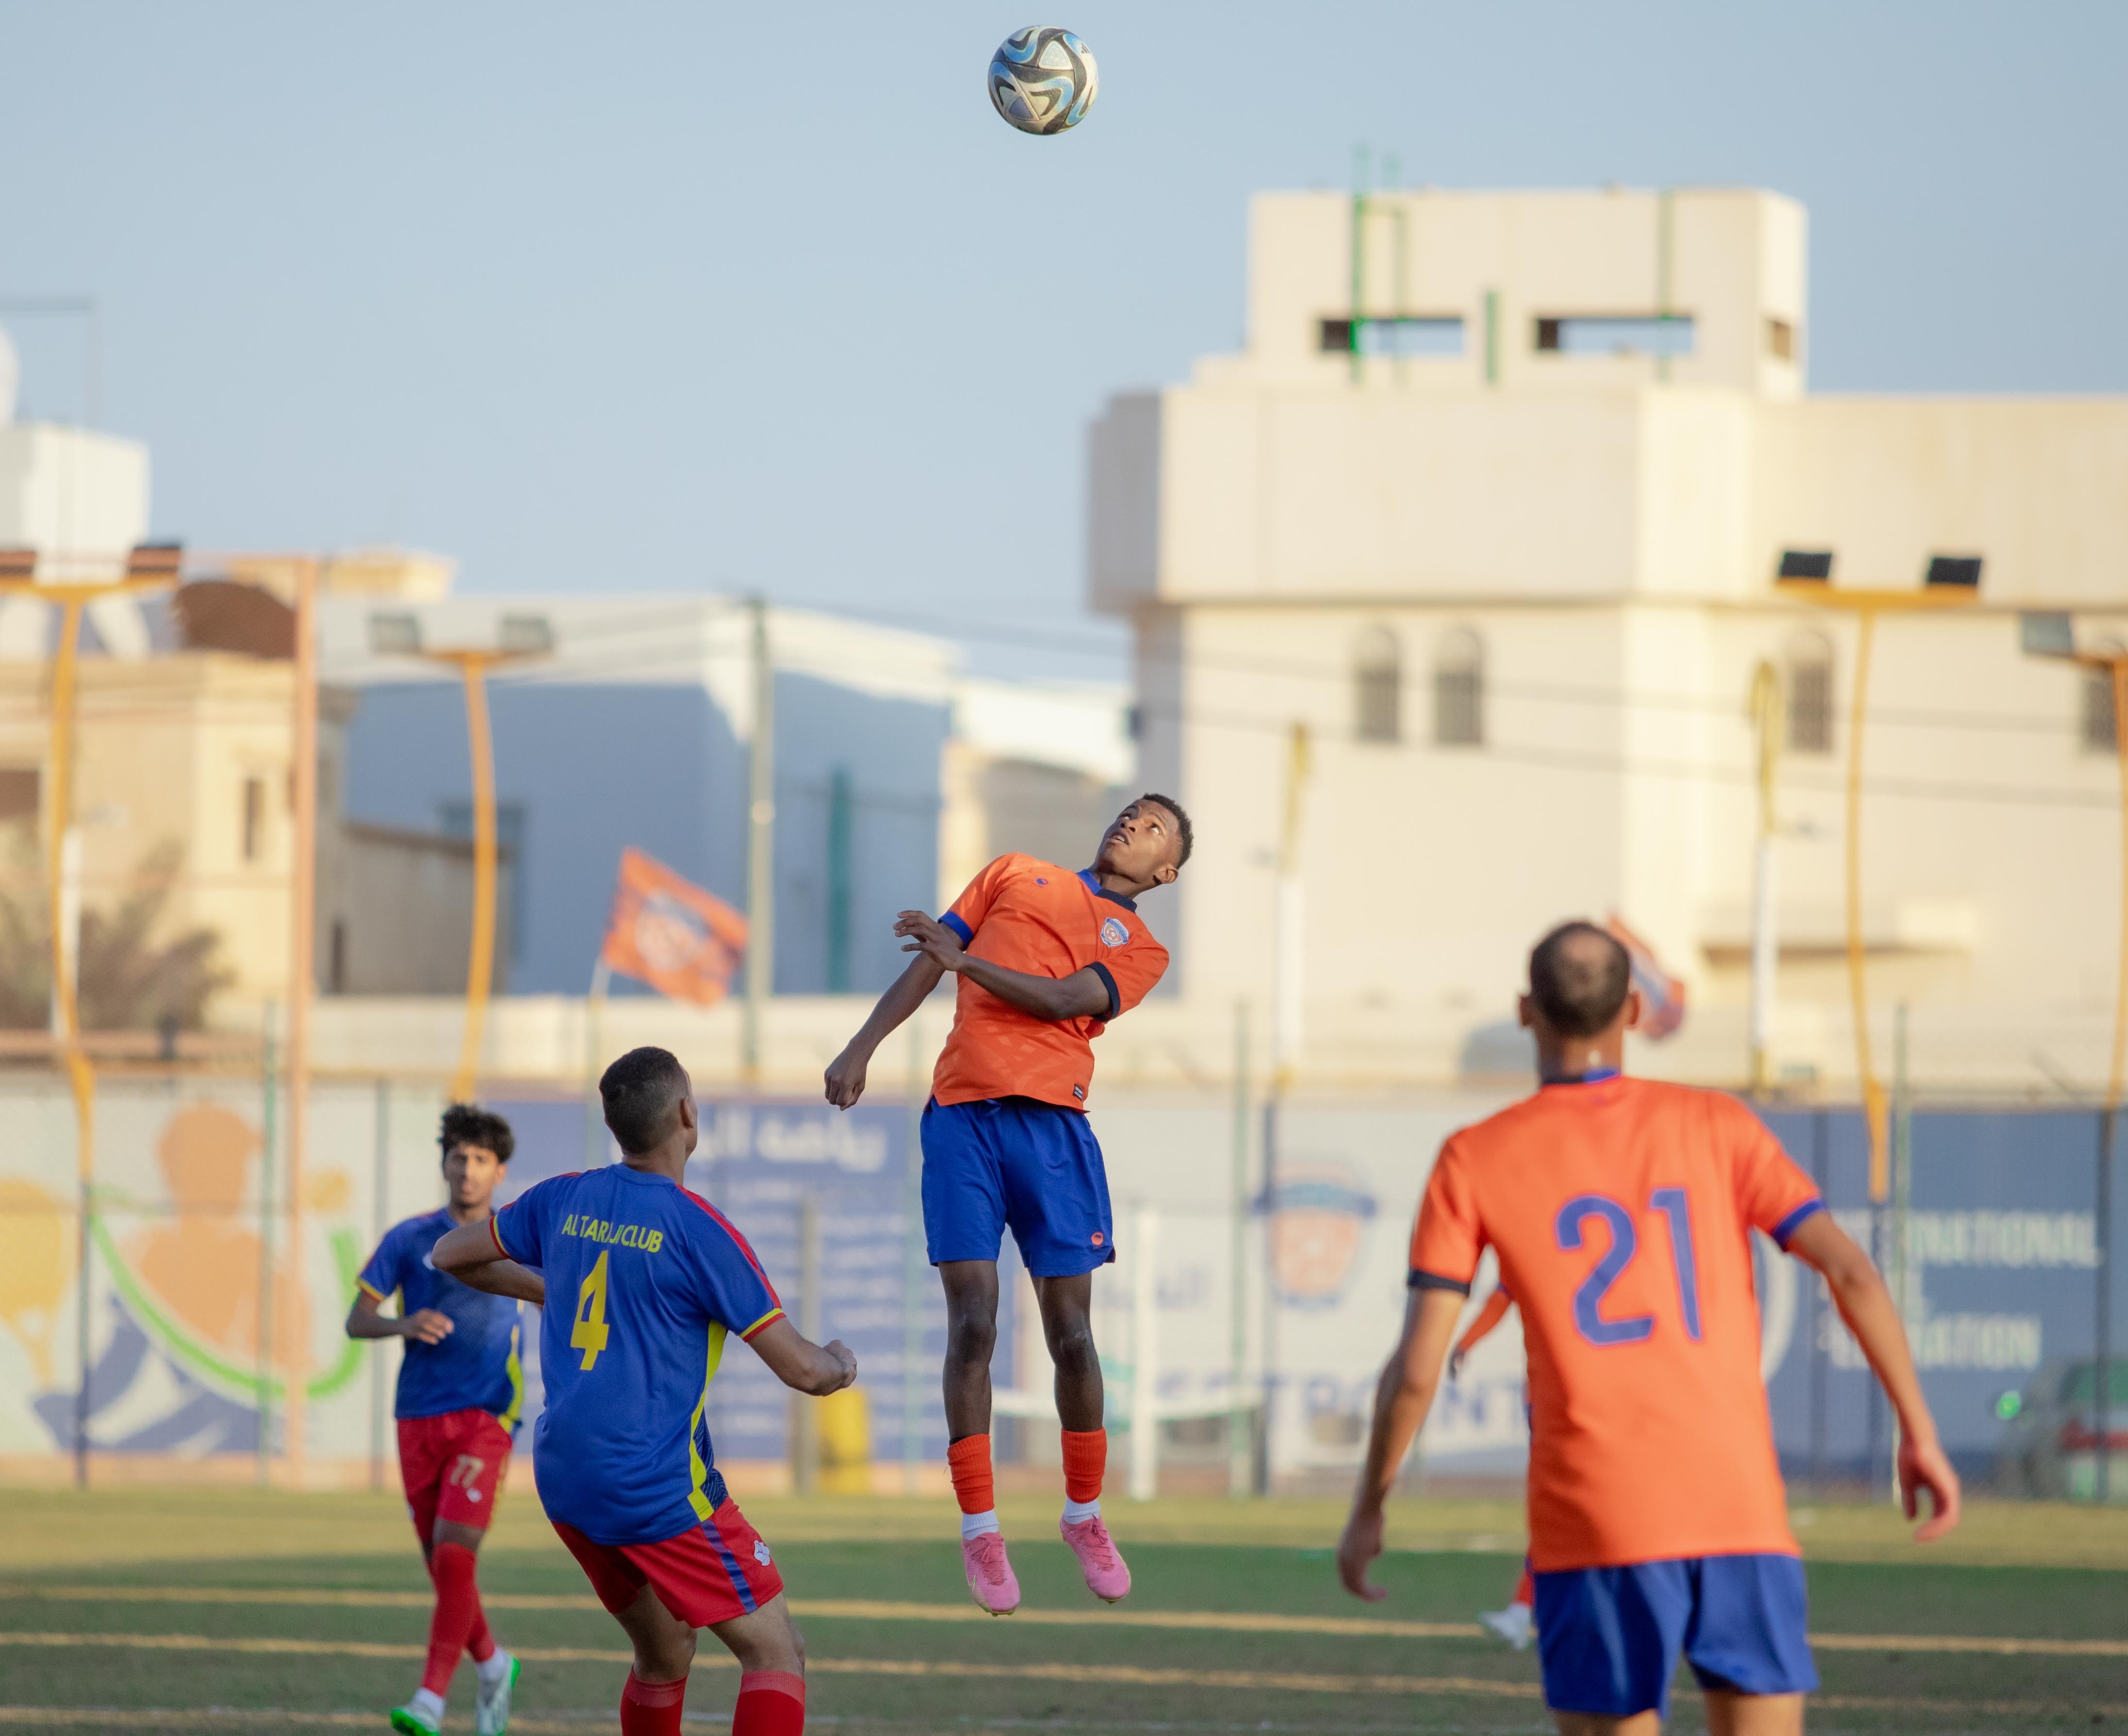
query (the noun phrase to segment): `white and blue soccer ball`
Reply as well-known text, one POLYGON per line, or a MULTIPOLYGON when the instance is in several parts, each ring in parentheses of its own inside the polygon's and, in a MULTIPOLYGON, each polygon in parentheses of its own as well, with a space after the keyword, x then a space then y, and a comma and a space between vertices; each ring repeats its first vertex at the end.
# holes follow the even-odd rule
POLYGON ((996 50, 988 70, 987 84, 992 103, 1004 120, 1024 132, 1043 135, 1061 133, 1082 121, 1095 101, 1099 84, 1095 59, 1082 40, 1068 30, 1051 26, 1030 26, 1014 32, 996 50))

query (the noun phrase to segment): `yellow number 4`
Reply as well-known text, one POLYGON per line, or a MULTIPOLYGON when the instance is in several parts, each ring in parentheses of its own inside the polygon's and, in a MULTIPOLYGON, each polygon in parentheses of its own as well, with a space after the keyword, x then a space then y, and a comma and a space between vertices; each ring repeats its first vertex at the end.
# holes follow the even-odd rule
POLYGON ((606 1347, 610 1329, 605 1321, 609 1250, 602 1251, 594 1266, 581 1285, 569 1346, 583 1352, 581 1369, 590 1372, 601 1351, 606 1347))

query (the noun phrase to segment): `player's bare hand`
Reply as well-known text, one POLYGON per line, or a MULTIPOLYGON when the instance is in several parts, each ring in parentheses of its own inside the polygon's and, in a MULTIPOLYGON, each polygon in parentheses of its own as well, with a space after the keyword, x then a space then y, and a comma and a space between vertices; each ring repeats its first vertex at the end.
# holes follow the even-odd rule
POLYGON ((454 1330, 455 1324, 450 1316, 438 1310, 424 1309, 404 1318, 401 1329, 401 1335, 430 1345, 437 1344, 454 1330))
POLYGON ((1385 1516, 1378 1510, 1369 1514, 1355 1510, 1341 1536, 1337 1553, 1338 1575, 1345 1588, 1354 1596, 1371 1602, 1385 1600, 1388 1592, 1368 1581, 1368 1568, 1384 1550, 1385 1516))
POLYGON ((839 1109, 847 1109, 857 1102, 866 1087, 868 1056, 849 1048, 842 1052, 824 1072, 825 1098, 828 1103, 839 1109))
POLYGON ((924 954, 945 971, 957 973, 965 957, 958 936, 927 913, 915 910, 905 910, 898 914, 894 933, 910 943, 901 949, 905 953, 924 954))
POLYGON ((1452 1384, 1459 1381, 1461 1370, 1466 1359, 1467 1353, 1458 1350, 1451 1353, 1446 1366, 1447 1380, 1452 1384))
POLYGON ((840 1377, 824 1391, 839 1391, 853 1384, 856 1379, 857 1365, 854 1353, 842 1341, 837 1339, 823 1347, 826 1353, 835 1360, 840 1372, 840 1377))
POLYGON ((1909 1520, 1920 1518, 1920 1492, 1926 1489, 1932 1500, 1933 1513, 1917 1527, 1915 1541, 1926 1543, 1946 1534, 1956 1525, 1960 1516, 1961 1493, 1959 1477, 1937 1442, 1932 1438, 1919 1441, 1902 1435, 1898 1453, 1898 1472, 1904 1511, 1909 1520))

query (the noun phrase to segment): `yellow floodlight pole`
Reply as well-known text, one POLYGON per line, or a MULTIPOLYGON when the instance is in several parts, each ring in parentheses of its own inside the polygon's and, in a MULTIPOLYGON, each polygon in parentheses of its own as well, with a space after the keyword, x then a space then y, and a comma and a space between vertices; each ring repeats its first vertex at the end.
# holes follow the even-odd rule
POLYGON ((2094 1409, 2095 1456, 2094 1498, 2102 1504, 2109 1500, 2111 1390, 2111 1168, 2117 1120, 2128 1065, 2128 651, 2082 651, 2076 647, 2073 620, 2065 611, 2027 612, 2021 619, 2021 637, 2026 653, 2063 660, 2107 678, 2111 692, 2121 829, 2120 935, 2112 1037, 2097 1162, 2094 1409))
POLYGON ((0 595, 23 596, 58 606, 61 611, 60 636, 54 656, 49 719, 49 757, 51 766, 46 860, 54 1001, 59 1014, 57 1036, 69 1078, 77 1123, 78 1215, 77 1277, 78 1286, 77 1334, 79 1370, 74 1432, 76 1486, 88 1485, 88 1288, 94 1209, 94 1072, 82 1045, 78 1004, 64 920, 65 839, 73 824, 74 736, 77 706, 79 626, 88 606, 105 598, 169 587, 177 583, 182 550, 176 544, 136 547, 127 558, 126 578, 111 582, 38 583, 34 550, 0 550, 0 595))
POLYGON ((1775 583, 1777 592, 1856 616, 1858 627, 1845 783, 1845 894, 1846 949, 1858 1068, 1869 1139, 1869 1196, 1872 1204, 1883 1204, 1889 1196, 1888 1105, 1885 1090, 1874 1073, 1869 1031, 1865 949, 1861 923, 1861 807, 1863 752, 1869 677, 1876 620, 1880 614, 1922 611, 1971 605, 1978 599, 1978 563, 1932 563, 1929 578, 1919 590, 1835 588, 1830 582, 1828 561, 1824 576, 1784 576, 1775 583), (1960 576, 1939 577, 1944 568, 1960 576))
POLYGON ((380 642, 373 625, 373 650, 382 655, 404 655, 458 669, 463 687, 471 773, 474 867, 474 892, 461 1053, 450 1090, 454 1101, 470 1101, 473 1095, 492 983, 497 896, 497 824, 492 741, 486 680, 492 668, 546 655, 552 649, 551 635, 541 619, 533 641, 515 646, 425 649, 417 642, 380 642))

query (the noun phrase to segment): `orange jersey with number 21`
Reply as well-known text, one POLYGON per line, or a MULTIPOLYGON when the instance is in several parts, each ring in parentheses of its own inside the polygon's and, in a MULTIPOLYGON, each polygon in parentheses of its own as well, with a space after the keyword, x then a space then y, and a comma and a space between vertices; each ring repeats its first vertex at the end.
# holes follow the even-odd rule
POLYGON ((1496 1249, 1502 1282, 1522 1311, 1532 1420, 1528 1502, 1532 1562, 1539 1572, 1719 1554, 1799 1553, 1789 1526, 1760 1368, 1760 1331, 1749 1232, 1755 1227, 1782 1244, 1821 1204, 1815 1186, 1746 1107, 1726 1095, 1613 1075, 1553 1086, 1446 1140, 1427 1182, 1413 1238, 1412 1284, 1467 1290, 1485 1247, 1496 1249))

